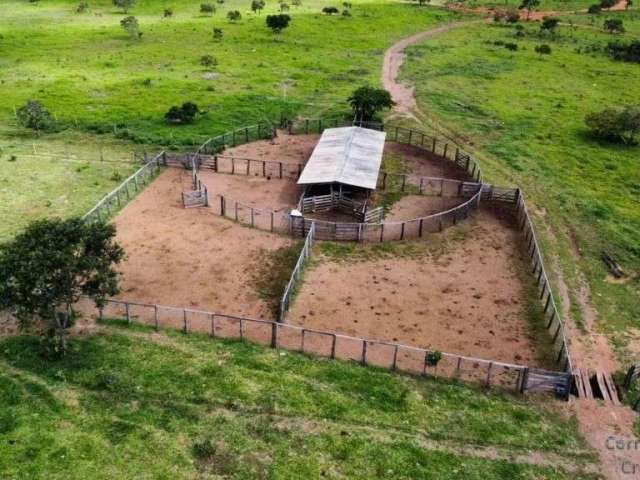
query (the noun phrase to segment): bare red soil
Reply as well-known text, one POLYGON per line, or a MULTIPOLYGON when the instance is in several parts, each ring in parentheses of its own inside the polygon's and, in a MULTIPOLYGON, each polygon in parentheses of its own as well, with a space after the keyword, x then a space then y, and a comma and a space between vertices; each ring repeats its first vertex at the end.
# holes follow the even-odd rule
POLYGON ((481 211, 472 223, 445 232, 445 253, 415 258, 389 258, 361 261, 336 261, 322 260, 305 274, 305 279, 288 317, 289 322, 316 329, 335 331, 349 335, 383 340, 449 352, 528 365, 538 365, 535 342, 527 322, 527 287, 521 280, 521 272, 525 265, 518 233, 489 212, 481 211), (464 231, 463 239, 455 239, 464 231))
MULTIPOLYGON (((183 209, 179 194, 190 187, 190 173, 179 169, 169 169, 162 174, 118 215, 115 221, 118 230, 117 239, 126 251, 127 259, 122 266, 122 292, 118 298, 127 300, 195 308, 257 318, 270 318, 271 314, 266 303, 258 295, 253 284, 255 265, 262 261, 265 251, 273 250, 291 243, 289 238, 245 227, 220 217, 207 208, 183 209)), ((224 187, 231 188, 240 199, 277 202, 281 193, 273 188, 274 180, 256 183, 254 179, 219 175, 232 184, 224 187)))

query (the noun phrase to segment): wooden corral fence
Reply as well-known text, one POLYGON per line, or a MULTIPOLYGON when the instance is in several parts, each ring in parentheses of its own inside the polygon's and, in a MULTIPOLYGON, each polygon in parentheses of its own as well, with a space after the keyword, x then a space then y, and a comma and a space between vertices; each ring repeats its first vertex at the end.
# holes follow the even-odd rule
POLYGON ((538 298, 541 303, 547 330, 551 338, 556 362, 564 372, 573 372, 573 367, 567 347, 567 339, 564 324, 559 313, 552 289, 546 272, 542 253, 537 240, 534 227, 526 205, 524 195, 520 189, 499 187, 485 184, 482 190, 483 201, 501 206, 507 206, 513 213, 519 229, 523 233, 526 252, 532 267, 531 274, 535 280, 535 285, 537 289, 538 298))
POLYGON ((103 221, 109 218, 113 213, 119 209, 156 176, 162 166, 166 165, 166 152, 162 151, 146 163, 139 169, 121 183, 118 187, 108 194, 103 197, 97 204, 82 217, 86 221, 103 221))
POLYGON ((312 224, 309 230, 302 248, 299 257, 293 270, 289 281, 281 298, 278 321, 283 323, 288 312, 292 296, 295 292, 300 281, 303 270, 307 261, 310 256, 315 239, 315 226, 312 224))
MULTIPOLYGON (((375 366, 404 373, 454 379, 518 393, 549 391, 546 387, 542 388, 537 379, 540 371, 526 366, 441 352, 441 360, 435 365, 430 361, 432 350, 388 342, 348 336, 333 332, 310 329, 285 323, 227 315, 223 313, 107 299, 105 307, 97 313, 101 318, 118 319, 150 325, 157 329, 170 328, 180 329, 184 332, 207 334, 215 338, 230 338, 266 345, 272 348, 290 350, 332 359, 350 360, 366 366, 375 366)), ((541 371, 546 375, 553 377, 554 391, 561 396, 567 396, 570 376, 566 373, 541 371)), ((81 311, 95 313, 95 306, 88 301, 86 305, 81 306, 81 311)))
POLYGON ((210 202, 214 213, 235 221, 257 229, 284 234, 288 234, 291 230, 291 217, 289 209, 278 210, 266 209, 259 209, 236 200, 228 196, 222 195, 215 195, 210 202))
POLYGON ((372 223, 360 222, 332 222, 313 219, 306 217, 292 217, 291 228, 292 235, 303 236, 308 232, 312 223, 316 225, 316 239, 323 240, 373 242, 381 242, 419 238, 428 233, 439 232, 450 226, 455 225, 460 221, 466 219, 479 205, 482 189, 480 184, 475 184, 475 192, 472 196, 462 203, 448 210, 434 214, 406 221, 393 221, 372 223))
POLYGON ((354 217, 359 223, 368 222, 378 222, 382 220, 383 212, 383 207, 369 208, 367 202, 360 202, 345 196, 340 192, 333 192, 326 195, 319 195, 307 197, 302 196, 299 206, 300 213, 310 213, 337 210, 348 214, 354 217))

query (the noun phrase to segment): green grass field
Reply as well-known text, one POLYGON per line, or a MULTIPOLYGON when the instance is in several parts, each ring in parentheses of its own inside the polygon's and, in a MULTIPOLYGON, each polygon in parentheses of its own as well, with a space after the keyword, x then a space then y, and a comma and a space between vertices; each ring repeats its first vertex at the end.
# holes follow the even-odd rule
POLYGON ((169 145, 191 145, 223 131, 262 120, 279 120, 280 116, 301 113, 316 115, 345 110, 347 97, 356 84, 378 83, 383 51, 396 40, 456 16, 448 11, 394 2, 353 2, 351 17, 322 15, 321 7, 341 3, 316 0, 304 1, 301 7, 291 7, 292 24, 280 35, 273 34, 265 25, 265 16, 278 10, 276 2, 268 3, 262 14, 251 14, 249 1, 229 0, 211 17, 199 14, 199 2, 140 0, 129 13, 138 17, 143 37, 139 40, 130 40, 118 22, 125 16, 115 9, 108 0, 90 1, 90 12, 82 14, 73 13, 78 1, 43 1, 33 4, 20 0, 4 6, 6 14, 0 22, 0 67, 0 79, 4 92, 0 102, 0 122, 12 123, 15 109, 31 98, 39 99, 56 114, 58 120, 79 130, 110 133, 139 142, 169 145), (193 125, 178 127, 167 125, 163 118, 168 108, 193 100, 206 113, 193 125), (211 54, 219 61, 215 69, 201 66, 200 57, 211 54), (236 9, 242 13, 243 19, 235 24, 226 20, 226 12, 236 9), (224 37, 220 42, 213 39, 213 27, 222 28, 224 37), (161 18, 165 6, 172 6, 175 15, 168 19, 161 18))
MULTIPOLYGON (((599 3, 599 0, 541 0, 539 6, 534 10, 543 11, 574 11, 587 10, 590 5, 599 3)), ((466 0, 458 1, 454 0, 452 3, 461 3, 470 8, 485 7, 499 9, 518 9, 523 2, 520 0, 466 0)))
MULTIPOLYGON (((603 45, 614 37, 598 29, 562 26, 556 36, 540 36, 538 24, 526 25, 525 37, 517 37, 515 28, 495 25, 481 25, 456 30, 411 48, 404 77, 416 83, 419 106, 447 130, 458 134, 480 157, 486 177, 495 182, 520 185, 536 207, 533 211, 549 257, 557 254, 570 289, 572 309, 580 323, 579 295, 581 272, 590 281, 592 301, 600 312, 601 324, 607 331, 620 333, 616 340, 625 343, 624 331, 636 327, 640 312, 640 280, 632 275, 640 269, 640 235, 640 175, 638 146, 619 146, 592 140, 584 123, 585 114, 613 105, 636 104, 640 94, 637 65, 610 60, 602 51, 590 52, 594 44, 603 45), (602 250, 612 253, 632 276, 626 284, 616 284, 606 281, 607 272, 600 256, 602 250), (533 48, 542 43, 550 44, 552 55, 540 56, 533 48), (519 51, 513 52, 501 46, 500 42, 516 42, 519 51)), ((636 12, 620 13, 631 32, 640 26, 636 12)), ((598 23, 607 16, 597 16, 598 23)))
POLYGON ((73 338, 74 352, 61 362, 44 361, 37 353, 37 339, 26 336, 0 340, 0 439, 0 475, 4 478, 96 478, 343 478, 366 479, 376 478, 517 479, 582 479, 598 477, 582 473, 594 459, 577 433, 576 422, 537 402, 440 381, 407 377, 337 361, 320 361, 298 354, 273 351, 258 346, 169 331, 157 334, 142 326, 129 326, 110 321, 97 332, 73 338), (525 464, 513 459, 520 455, 549 460, 555 466, 525 464), (489 447, 495 453, 483 459, 480 453, 489 447))

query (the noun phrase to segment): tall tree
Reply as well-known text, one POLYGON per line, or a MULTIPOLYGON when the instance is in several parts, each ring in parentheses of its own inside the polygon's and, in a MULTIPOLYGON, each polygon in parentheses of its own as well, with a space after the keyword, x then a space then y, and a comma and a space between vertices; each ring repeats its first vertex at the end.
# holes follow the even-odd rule
POLYGON ((41 324, 37 320, 44 322, 43 334, 48 353, 63 355, 67 350, 66 335, 74 320, 73 307, 83 295, 93 299, 97 307, 102 308, 107 297, 118 293, 118 274, 114 267, 124 258, 124 251, 115 241, 115 226, 102 223, 86 223, 77 217, 69 220, 52 219, 35 221, 11 241, 0 246, 0 310, 7 310, 16 316, 22 329, 41 324))
POLYGON ((373 120, 378 112, 384 109, 393 107, 395 103, 392 99, 390 94, 387 90, 374 88, 369 86, 364 86, 355 90, 348 99, 348 101, 352 108, 354 115, 356 121, 369 121, 373 120))

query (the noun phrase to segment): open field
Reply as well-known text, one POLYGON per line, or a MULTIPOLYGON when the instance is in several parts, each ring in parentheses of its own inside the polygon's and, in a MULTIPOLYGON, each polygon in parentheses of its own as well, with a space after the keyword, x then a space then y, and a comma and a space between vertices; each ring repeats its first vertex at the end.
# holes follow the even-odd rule
POLYGON ((335 331, 358 337, 373 338, 408 345, 512 363, 539 366, 553 365, 553 359, 544 358, 545 347, 550 341, 537 332, 544 331, 529 290, 525 260, 521 251, 519 233, 487 211, 480 211, 475 218, 439 234, 433 234, 423 241, 397 246, 346 246, 330 243, 318 243, 311 267, 306 271, 303 285, 297 294, 287 321, 313 329, 335 331))
POLYGON ((14 108, 30 98, 38 98, 55 113, 59 121, 83 130, 111 133, 143 143, 193 144, 231 128, 264 120, 278 121, 282 114, 306 113, 315 115, 345 110, 345 101, 355 84, 376 83, 382 62, 382 53, 393 41, 457 16, 450 12, 405 3, 354 1, 350 17, 322 15, 321 10, 327 4, 318 0, 304 0, 301 7, 291 7, 292 25, 280 35, 275 35, 266 28, 264 17, 278 8, 275 2, 269 3, 261 14, 251 14, 247 1, 227 0, 212 17, 199 14, 199 2, 180 0, 171 3, 174 13, 170 19, 162 19, 163 9, 169 4, 159 0, 139 0, 129 13, 138 18, 143 35, 140 40, 130 40, 118 23, 125 15, 114 8, 110 0, 93 0, 87 14, 75 14, 76 0, 30 3, 20 0, 4 1, 4 14, 0 24, 3 40, 0 46, 0 79, 4 92, 0 104, 0 122, 13 122, 14 108), (193 100, 206 114, 195 124, 176 128, 165 124, 164 113, 173 105, 178 105, 193 100), (215 68, 200 66, 200 57, 209 54, 219 62, 215 68), (239 23, 230 23, 226 17, 227 11, 238 9, 243 17, 239 23), (215 41, 212 35, 214 27, 223 29, 223 40, 215 41))
MULTIPOLYGON (((451 31, 409 49, 409 62, 403 71, 403 77, 415 83, 419 106, 446 129, 471 144, 482 162, 485 175, 493 181, 508 184, 519 184, 537 207, 534 213, 548 253, 557 256, 558 289, 565 292, 564 306, 579 326, 592 321, 588 303, 597 307, 599 327, 610 333, 618 332, 616 339, 621 345, 631 340, 622 333, 634 327, 640 312, 638 303, 640 258, 637 240, 640 236, 638 147, 617 146, 592 140, 586 131, 584 116, 607 106, 637 103, 640 93, 636 65, 613 61, 600 52, 588 53, 590 45, 607 43, 613 37, 591 28, 561 27, 555 36, 537 36, 538 24, 526 25, 524 37, 516 37, 514 28, 494 25, 477 25, 451 31), (624 283, 611 283, 600 257, 603 249, 614 255, 630 275, 624 283), (534 46, 548 42, 553 54, 542 57, 534 52, 534 46), (511 52, 494 41, 516 42, 519 51, 511 52)), ((634 12, 623 14, 629 29, 637 28, 634 12)))
POLYGON ((159 334, 139 326, 123 327, 111 322, 74 338, 75 352, 59 363, 46 362, 35 353, 37 340, 29 337, 4 338, 0 342, 0 402, 5 406, 0 413, 1 436, 8 441, 0 442, 0 476, 35 479, 54 478, 213 478, 217 475, 235 479, 274 478, 387 478, 391 474, 400 479, 427 478, 506 480, 541 478, 552 480, 595 479, 593 457, 577 433, 575 419, 537 401, 486 392, 452 383, 399 376, 342 362, 318 361, 299 354, 281 353, 244 343, 213 341, 203 336, 167 332, 159 334))
MULTIPOLYGON (((67 134, 45 139, 41 138, 7 137, 0 136, 0 220, 0 242, 10 238, 30 221, 41 217, 81 215, 90 209, 101 197, 109 192, 140 166, 139 160, 134 162, 132 154, 134 150, 128 145, 108 139, 101 139, 93 135, 67 134)), ((150 147, 149 152, 155 151, 150 147)))

